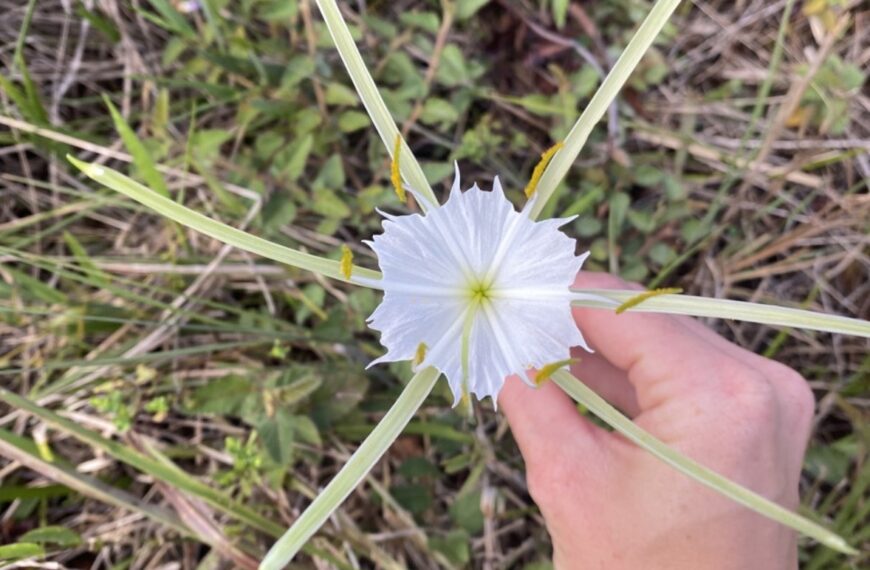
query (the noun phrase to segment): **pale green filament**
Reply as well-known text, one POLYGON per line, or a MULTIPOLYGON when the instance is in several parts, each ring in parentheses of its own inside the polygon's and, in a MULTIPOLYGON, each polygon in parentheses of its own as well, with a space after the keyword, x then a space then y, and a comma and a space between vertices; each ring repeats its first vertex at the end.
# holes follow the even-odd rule
POLYGON ((461 364, 463 392, 467 392, 469 375, 470 351, 470 339, 474 321, 477 311, 475 307, 467 312, 463 325, 461 340, 461 364))
POLYGON ((461 368, 462 378, 460 407, 464 411, 466 416, 471 417, 472 413, 471 400, 469 390, 470 348, 471 335, 475 318, 480 306, 480 300, 476 297, 476 293, 472 293, 473 297, 472 303, 467 310, 465 315, 461 337, 461 368))
MULTIPOLYGON (((83 162, 71 156, 67 156, 68 160, 90 178, 107 187, 131 198, 162 215, 172 220, 234 247, 257 254, 281 263, 339 280, 347 280, 343 272, 339 261, 323 258, 283 246, 221 223, 170 199, 166 198, 120 173, 104 166, 83 162)), ((353 275, 366 279, 366 286, 377 287, 376 283, 383 277, 379 272, 364 268, 351 266, 353 275)))
POLYGON ((468 293, 469 305, 464 317, 461 339, 461 370, 462 378, 460 406, 467 416, 471 417, 472 411, 469 391, 470 359, 470 346, 471 336, 476 316, 483 309, 485 304, 490 302, 493 293, 491 283, 478 279, 473 279, 468 286, 468 293))

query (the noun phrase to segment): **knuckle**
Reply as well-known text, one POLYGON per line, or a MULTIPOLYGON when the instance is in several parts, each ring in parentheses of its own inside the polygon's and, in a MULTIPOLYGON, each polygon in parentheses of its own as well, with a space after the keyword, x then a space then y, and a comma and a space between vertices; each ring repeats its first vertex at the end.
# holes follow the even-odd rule
POLYGON ((781 370, 778 372, 777 379, 783 393, 785 403, 799 420, 807 423, 811 421, 813 417, 815 409, 815 395, 804 377, 792 369, 781 365, 781 370))
POLYGON ((785 384, 788 383, 797 383, 801 384, 805 382, 804 378, 797 372, 793 369, 779 362, 772 360, 766 360, 767 369, 765 369, 768 376, 785 384))
POLYGON ((766 376, 753 369, 736 362, 723 364, 719 372, 719 382, 722 393, 732 404, 739 416, 745 420, 760 422, 774 420, 777 412, 777 395, 771 382, 766 376))
POLYGON ((815 414, 815 406, 816 402, 814 393, 810 387, 804 379, 800 377, 800 382, 794 382, 794 406, 799 417, 807 422, 811 422, 815 414))
POLYGON ((766 375, 778 393, 781 404, 790 417, 808 424, 812 419, 815 408, 815 397, 812 390, 804 377, 793 369, 781 363, 772 360, 768 360, 764 369, 766 375))

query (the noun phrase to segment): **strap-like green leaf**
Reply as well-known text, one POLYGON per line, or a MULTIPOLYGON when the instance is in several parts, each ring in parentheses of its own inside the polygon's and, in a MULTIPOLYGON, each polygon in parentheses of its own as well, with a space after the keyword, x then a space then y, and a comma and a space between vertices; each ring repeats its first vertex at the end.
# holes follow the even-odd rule
MULTIPOLYGON (((181 224, 201 232, 222 242, 285 264, 343 281, 348 281, 342 273, 339 261, 327 259, 282 246, 219 222, 158 194, 118 172, 104 166, 84 162, 68 155, 68 160, 90 178, 145 205, 160 214, 181 224)), ((353 267, 352 276, 365 278, 370 283, 382 278, 379 272, 359 267, 353 267)))
POLYGON ((583 148, 594 127, 602 117, 663 27, 681 0, 658 0, 613 67, 565 139, 564 145, 556 154, 544 172, 537 187, 538 199, 532 208, 531 217, 537 218, 583 148))
POLYGON ((438 370, 430 367, 415 374, 394 404, 340 471, 284 535, 279 539, 261 562, 260 570, 280 570, 288 563, 369 472, 403 430, 433 388, 439 376, 438 370))
MULTIPOLYGON (((779 326, 866 337, 870 337, 870 322, 858 319, 786 307, 724 299, 714 299, 687 295, 667 294, 647 298, 637 305, 630 308, 626 312, 652 312, 729 319, 779 326)), ((573 302, 574 306, 612 309, 639 295, 637 291, 598 289, 575 289, 574 292, 583 294, 584 298, 573 302), (606 299, 612 300, 615 304, 606 303, 606 299), (593 297, 604 298, 599 300, 593 297)))
POLYGON ((843 538, 815 523, 747 489, 712 471, 679 453, 645 431, 615 409, 596 393, 564 369, 553 374, 552 379, 570 396, 631 441, 684 474, 729 498, 777 522, 808 536, 833 549, 848 554, 857 554, 856 550, 849 546, 843 538))
POLYGON ((108 108, 116 129, 129 153, 132 157, 135 165, 144 180, 152 190, 164 197, 169 197, 169 190, 163 177, 156 165, 151 154, 121 114, 112 103, 108 96, 104 95, 103 99, 108 108))
MULTIPOLYGON (((317 4, 326 23, 338 51, 362 101, 391 158, 396 138, 400 133, 375 84, 366 66, 336 3, 334 0, 317 0, 317 4)), ((421 207, 437 206, 438 202, 419 164, 407 144, 402 139, 401 146, 401 158, 399 165, 402 175, 411 188, 431 202, 430 204, 421 203, 421 207)))

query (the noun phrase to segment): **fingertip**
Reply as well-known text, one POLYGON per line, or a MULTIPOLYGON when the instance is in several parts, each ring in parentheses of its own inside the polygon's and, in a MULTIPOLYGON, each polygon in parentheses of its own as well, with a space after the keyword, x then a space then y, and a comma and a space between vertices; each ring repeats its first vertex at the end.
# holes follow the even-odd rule
POLYGON ((504 410, 506 414, 512 414, 514 409, 518 405, 522 398, 522 389, 528 389, 517 376, 513 375, 506 378, 504 385, 498 395, 497 401, 500 407, 504 410))
POLYGON ((545 407, 550 408, 552 413, 561 414, 573 408, 569 397, 551 383, 547 382, 539 386, 531 386, 525 383, 516 374, 507 378, 498 399, 510 421, 512 416, 523 420, 532 419, 533 411, 545 407))

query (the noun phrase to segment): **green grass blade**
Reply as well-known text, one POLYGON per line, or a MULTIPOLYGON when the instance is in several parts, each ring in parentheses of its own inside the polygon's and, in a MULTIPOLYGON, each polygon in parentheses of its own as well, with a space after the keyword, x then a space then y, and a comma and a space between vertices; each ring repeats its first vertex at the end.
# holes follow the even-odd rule
MULTIPOLYGON (((192 355, 198 355, 232 349, 240 349, 271 344, 275 341, 268 337, 264 339, 196 345, 179 349, 158 351, 134 356, 113 356, 88 359, 77 359, 49 360, 39 367, 39 371, 48 371, 73 368, 82 369, 110 366, 117 366, 130 367, 137 364, 159 362, 192 355)), ((19 369, 6 367, 0 370, 0 377, 24 373, 28 369, 19 369)), ((44 391, 40 396, 45 396, 44 391)))
MULTIPOLYGON (((106 167, 81 161, 71 156, 67 156, 69 161, 91 179, 129 197, 174 221, 198 231, 227 244, 291 266, 306 270, 338 280, 348 282, 342 275, 339 262, 305 253, 271 242, 212 219, 158 194, 129 178, 113 170, 106 167)), ((382 277, 379 272, 359 267, 353 267, 352 277, 362 277, 376 281, 382 277)))
POLYGON ((64 432, 151 476, 201 499, 213 507, 251 526, 273 536, 279 536, 283 529, 278 525, 219 491, 203 483, 176 467, 155 460, 119 442, 107 439, 92 431, 4 388, 0 388, 0 400, 15 408, 22 410, 39 418, 54 428, 64 432))
POLYGON ((684 474, 730 499, 755 511, 762 515, 812 538, 833 549, 846 554, 858 554, 841 537, 819 525, 760 496, 697 463, 674 450, 642 429, 610 405, 596 393, 564 369, 553 374, 552 378, 566 393, 624 436, 642 448, 684 474))
POLYGON ((18 68, 24 90, 22 95, 26 102, 23 107, 20 100, 16 101, 22 113, 36 123, 42 125, 49 125, 49 118, 40 98, 38 86, 34 83, 24 58, 24 48, 30 29, 35 11, 36 0, 29 0, 25 12, 23 21, 20 26, 13 56, 13 65, 18 68))
POLYGON ((23 91, 12 81, 0 73, 0 90, 4 91, 18 108, 22 116, 34 123, 41 125, 47 124, 47 119, 41 106, 37 99, 35 103, 33 99, 27 92, 23 91))
MULTIPOLYGON (((45 548, 41 545, 29 542, 20 542, 16 543, 0 545, 0 561, 8 561, 33 557, 41 557, 45 555, 45 548)), ((4 567, 8 567, 4 563, 4 567)))
POLYGON ((109 283, 110 279, 106 274, 97 267, 88 254, 86 249, 73 234, 68 231, 63 231, 63 239, 67 247, 72 254, 81 270, 92 280, 101 287, 105 287, 109 283))
MULTIPOLYGON (((197 37, 197 33, 190 25, 181 13, 179 13, 171 3, 166 0, 150 0, 150 4, 160 15, 160 17, 153 17, 153 21, 168 31, 173 32, 186 39, 191 40, 197 37)), ((144 16, 152 15, 140 8, 134 8, 144 16)))
MULTIPOLYGON (((18 262, 50 272, 79 284, 104 289, 110 293, 125 300, 150 308, 167 311, 210 326, 212 331, 225 331, 244 332, 248 334, 260 334, 267 332, 257 328, 243 327, 237 322, 226 323, 225 319, 229 316, 242 320, 261 318, 260 314, 231 304, 205 299, 199 300, 199 306, 220 311, 223 318, 215 318, 203 313, 201 309, 191 310, 175 306, 160 300, 166 298, 175 298, 178 294, 178 290, 172 288, 144 283, 140 280, 114 275, 109 283, 102 284, 93 280, 89 274, 82 272, 80 267, 62 258, 17 251, 0 245, 0 254, 9 256, 18 262)), ((270 325, 279 329, 273 332, 284 338, 295 340, 300 339, 323 340, 303 327, 293 325, 279 318, 269 318, 270 325)), ((150 325, 162 322, 127 318, 124 322, 150 325)), ((22 288, 20 292, 24 298, 33 298, 32 290, 22 288)), ((0 304, 0 311, 7 309, 0 304)), ((57 315, 56 311, 49 313, 57 315)))
POLYGON ((24 61, 23 53, 26 41, 33 18, 36 0, 29 0, 26 8, 24 17, 19 29, 18 36, 15 45, 15 49, 13 55, 13 61, 17 65, 24 61))
MULTIPOLYGON (((324 19, 342 60, 365 107, 388 152, 392 158, 396 137, 400 133, 375 84, 366 66, 335 1, 331 0, 317 0, 317 4, 324 19)), ((438 202, 417 160, 404 140, 402 139, 399 166, 404 180, 413 189, 427 198, 433 206, 437 206, 438 202)), ((422 203, 421 207, 425 208, 431 204, 422 203)))
POLYGON ((142 178, 149 187, 162 196, 168 198, 170 194, 166 183, 162 175, 158 170, 150 153, 124 118, 105 94, 103 100, 108 108, 116 129, 120 136, 142 178))
POLYGON ((532 208, 531 217, 537 218, 580 153, 594 127, 602 117, 669 18, 679 4, 680 0, 658 0, 625 49, 565 139, 564 145, 553 158, 542 176, 537 188, 538 198, 532 208))
MULTIPOLYGON (((669 294, 649 298, 628 311, 652 312, 729 319, 779 326, 866 337, 870 337, 870 321, 786 307, 724 299, 715 299, 679 294, 669 294)), ((574 291, 598 296, 613 300, 618 305, 638 295, 637 291, 601 289, 580 289, 574 291)), ((573 306, 609 309, 613 310, 615 306, 604 301, 583 299, 574 301, 573 306)))
POLYGON ((94 478, 77 472, 74 468, 57 462, 49 462, 41 457, 32 442, 4 429, 0 429, 0 455, 17 462, 42 475, 82 494, 102 502, 134 512, 139 512, 168 529, 172 529, 183 536, 193 536, 192 531, 171 513, 159 507, 143 503, 130 494, 110 486, 94 478))
POLYGON ((431 367, 415 374, 394 404, 327 487, 323 490, 287 532, 272 547, 260 565, 260 570, 278 570, 283 568, 340 505, 367 474, 400 434, 433 388, 439 376, 438 371, 431 367))

